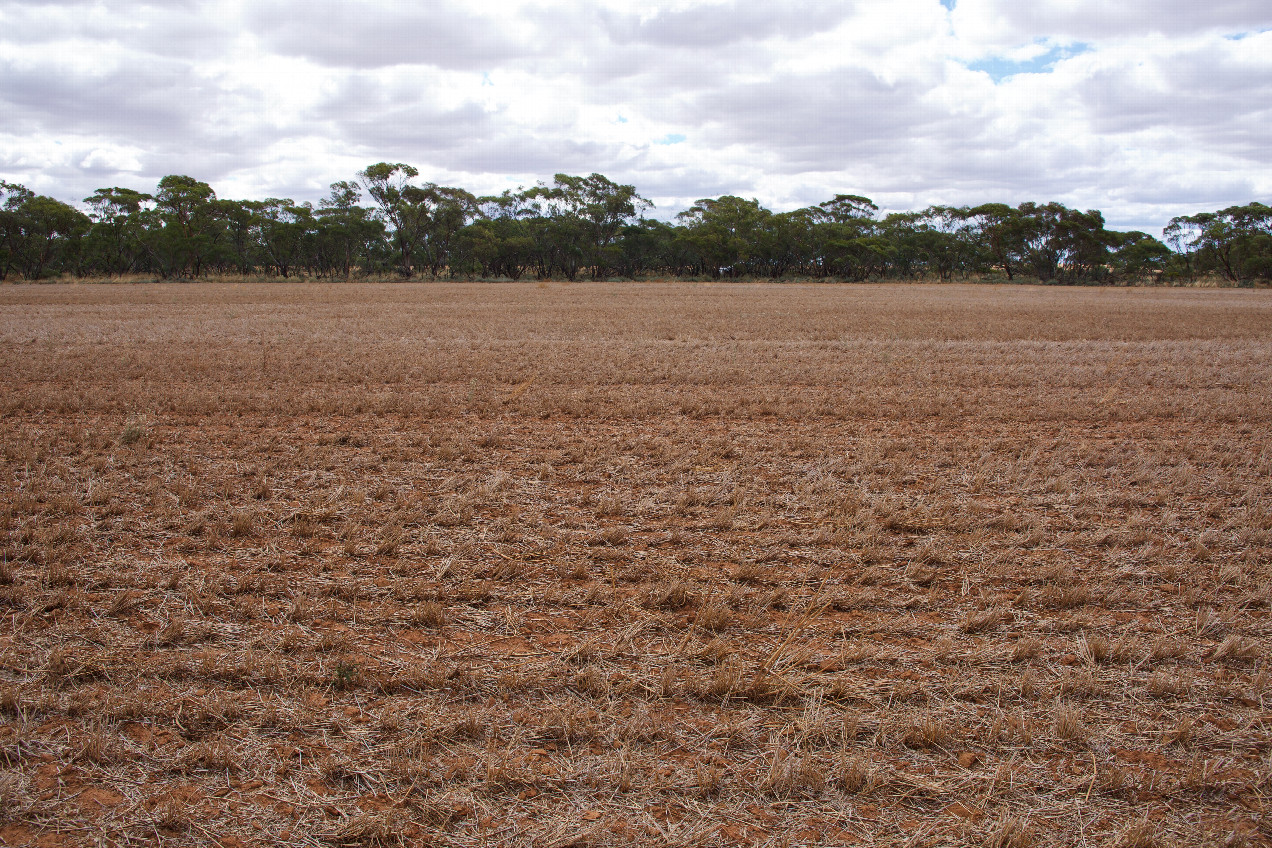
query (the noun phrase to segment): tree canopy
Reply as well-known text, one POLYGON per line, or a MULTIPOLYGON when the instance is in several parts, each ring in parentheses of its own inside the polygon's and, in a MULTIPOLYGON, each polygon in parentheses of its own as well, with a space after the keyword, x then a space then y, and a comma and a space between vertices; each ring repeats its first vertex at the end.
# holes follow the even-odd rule
POLYGON ((36 280, 68 274, 82 277, 144 274, 166 279, 195 279, 214 273, 341 279, 369 275, 406 278, 593 279, 660 277, 855 280, 1000 278, 1062 284, 1127 283, 1211 279, 1234 286, 1272 280, 1272 209, 1258 202, 1171 219, 1161 240, 1145 233, 1110 231, 1100 211, 1071 209, 1059 203, 987 204, 885 214, 867 197, 845 193, 806 208, 774 213, 755 200, 731 195, 700 199, 670 222, 644 217, 654 206, 635 189, 602 176, 556 174, 551 181, 489 197, 421 180, 411 164, 381 162, 369 166, 352 180, 334 183, 317 206, 284 198, 239 201, 219 198, 210 185, 185 175, 166 175, 151 194, 120 187, 100 188, 77 207, 0 180, 0 279, 36 280))

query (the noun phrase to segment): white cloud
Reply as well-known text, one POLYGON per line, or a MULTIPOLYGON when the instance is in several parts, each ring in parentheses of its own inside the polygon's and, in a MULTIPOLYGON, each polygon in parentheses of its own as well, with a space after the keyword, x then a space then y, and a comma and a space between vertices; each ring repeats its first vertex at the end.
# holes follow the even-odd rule
POLYGON ((668 215, 700 197, 735 192, 786 209, 844 192, 865 193, 891 209, 988 201, 1055 200, 1104 211, 1114 224, 1156 227, 1173 215, 1258 199, 1272 194, 1272 12, 1265 0, 1195 2, 1132 0, 959 0, 951 12, 938 0, 768 2, 764 0, 603 0, 396 3, 385 0, 223 0, 38 2, 11 0, 0 7, 0 177, 70 200, 115 183, 148 190, 165 173, 188 173, 211 182, 222 196, 320 198, 329 183, 379 160, 412 162, 425 178, 491 192, 566 172, 598 172, 635 185, 668 215))
POLYGON ((1256 31, 1272 27, 1272 7, 1260 0, 1210 0, 1201 4, 1195 0, 1123 0, 1119 2, 1104 0, 959 0, 951 15, 955 32, 960 41, 973 46, 1016 46, 1041 39, 1060 41, 1100 41, 1112 39, 1149 37, 1153 35, 1186 36, 1209 32, 1236 33, 1256 31))

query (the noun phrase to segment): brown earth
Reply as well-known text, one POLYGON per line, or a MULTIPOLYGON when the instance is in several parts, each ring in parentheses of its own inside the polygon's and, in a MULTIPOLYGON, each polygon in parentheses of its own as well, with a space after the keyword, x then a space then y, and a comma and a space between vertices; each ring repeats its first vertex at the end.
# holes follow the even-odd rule
POLYGON ((1270 845, 1269 683, 1272 549, 1272 292, 943 286, 429 284, 425 285, 0 286, 0 844, 403 845, 1270 845))

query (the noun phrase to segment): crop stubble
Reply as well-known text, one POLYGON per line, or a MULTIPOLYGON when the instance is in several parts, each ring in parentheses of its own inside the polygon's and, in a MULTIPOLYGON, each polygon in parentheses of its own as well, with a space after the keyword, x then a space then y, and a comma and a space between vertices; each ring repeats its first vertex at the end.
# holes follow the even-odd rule
POLYGON ((3 447, 0 666, 0 843, 338 844, 565 845, 853 844, 1116 845, 1268 844, 1268 609, 1272 599, 1272 296, 1267 292, 934 286, 435 285, 65 286, 0 288, 0 443, 3 447))

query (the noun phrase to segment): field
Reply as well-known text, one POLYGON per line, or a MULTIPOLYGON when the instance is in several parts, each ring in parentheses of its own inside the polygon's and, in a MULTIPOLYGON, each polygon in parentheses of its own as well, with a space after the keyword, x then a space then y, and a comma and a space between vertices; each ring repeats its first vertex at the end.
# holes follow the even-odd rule
POLYGON ((1272 676, 1272 291, 857 285, 524 284, 0 286, 0 845, 806 845, 1167 846, 1272 844, 1272 676))

